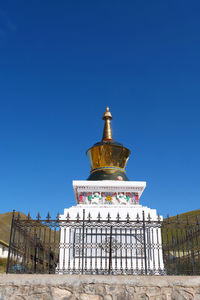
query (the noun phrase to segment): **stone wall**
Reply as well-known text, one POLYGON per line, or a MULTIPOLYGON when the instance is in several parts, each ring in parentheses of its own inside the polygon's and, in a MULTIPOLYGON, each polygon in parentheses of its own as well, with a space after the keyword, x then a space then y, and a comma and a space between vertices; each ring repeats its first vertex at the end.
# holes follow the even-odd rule
POLYGON ((8 275, 4 274, 0 276, 0 300, 62 300, 133 300, 192 300, 190 299, 200 300, 200 276, 148 276, 125 276, 75 275, 8 275))

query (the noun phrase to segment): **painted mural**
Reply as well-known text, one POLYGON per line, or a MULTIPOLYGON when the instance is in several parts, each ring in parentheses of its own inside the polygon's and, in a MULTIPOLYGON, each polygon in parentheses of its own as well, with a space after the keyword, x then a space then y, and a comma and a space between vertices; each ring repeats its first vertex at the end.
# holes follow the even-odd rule
POLYGON ((104 204, 108 205, 113 204, 117 205, 122 204, 120 205, 133 204, 139 204, 139 195, 136 193, 126 193, 120 192, 116 193, 108 192, 84 192, 79 194, 79 204, 93 204, 91 205, 100 204, 104 204))

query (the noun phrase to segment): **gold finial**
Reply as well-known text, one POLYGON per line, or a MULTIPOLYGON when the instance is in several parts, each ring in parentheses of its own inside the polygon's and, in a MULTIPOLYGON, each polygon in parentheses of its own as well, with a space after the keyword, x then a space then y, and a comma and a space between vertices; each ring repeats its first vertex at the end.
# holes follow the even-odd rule
POLYGON ((112 116, 109 110, 109 107, 107 107, 105 112, 103 116, 103 120, 105 120, 105 123, 104 128, 102 141, 113 141, 112 137, 112 133, 111 124, 112 116))

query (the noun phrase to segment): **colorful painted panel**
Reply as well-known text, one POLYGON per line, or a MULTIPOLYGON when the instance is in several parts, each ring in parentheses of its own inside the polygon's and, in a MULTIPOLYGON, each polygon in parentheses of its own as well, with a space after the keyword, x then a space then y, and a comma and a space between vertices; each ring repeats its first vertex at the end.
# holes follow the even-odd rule
POLYGON ((98 192, 85 192, 79 194, 79 204, 90 204, 95 205, 103 204, 108 205, 112 204, 117 205, 122 204, 120 205, 133 204, 139 204, 139 195, 135 193, 131 193, 115 192, 116 193, 110 192, 102 192, 104 193, 98 192))

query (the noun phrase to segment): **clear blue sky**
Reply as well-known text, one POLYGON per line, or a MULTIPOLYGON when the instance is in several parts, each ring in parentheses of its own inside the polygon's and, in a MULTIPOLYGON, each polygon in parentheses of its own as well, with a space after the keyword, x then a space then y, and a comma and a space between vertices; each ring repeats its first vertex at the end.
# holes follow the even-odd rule
POLYGON ((200 1, 108 1, 43 1, 11 1, 7 0, 0 3, 0 213, 16 209, 26 213, 30 210, 32 216, 36 216, 38 209, 45 217, 48 211, 55 217, 57 212, 62 213, 64 208, 75 205, 72 187, 72 180, 85 180, 88 176, 90 168, 85 151, 102 137, 103 123, 101 116, 109 104, 113 116, 114 139, 130 149, 131 154, 127 167, 127 174, 130 180, 147 181, 147 187, 141 199, 141 204, 157 209, 163 215, 171 215, 200 208, 199 184, 200 180, 200 34, 200 1))

